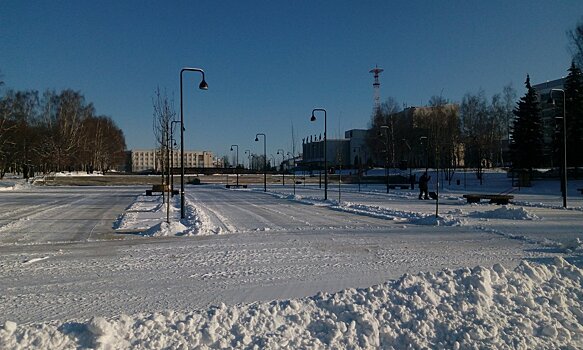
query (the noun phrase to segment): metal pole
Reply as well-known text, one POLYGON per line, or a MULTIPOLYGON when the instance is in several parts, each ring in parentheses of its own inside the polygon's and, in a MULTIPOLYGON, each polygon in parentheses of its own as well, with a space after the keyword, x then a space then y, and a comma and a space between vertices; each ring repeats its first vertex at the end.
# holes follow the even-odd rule
POLYGON ((182 68, 180 72, 180 120, 181 128, 180 132, 181 148, 181 219, 185 219, 185 211, 184 180, 185 171, 184 164, 184 130, 183 95, 183 72, 188 71, 200 72, 202 75, 202 80, 199 85, 199 89, 204 90, 208 89, 208 86, 205 80, 205 75, 203 70, 198 68, 182 68))
POLYGON ((564 181, 563 194, 563 207, 567 209, 567 183, 568 179, 567 172, 567 145, 566 122, 566 97, 563 89, 563 177, 564 181))
POLYGON ((567 172, 567 145, 566 122, 566 95, 564 89, 551 89, 550 94, 552 100, 552 93, 555 91, 562 92, 563 96, 563 136, 562 151, 563 155, 562 164, 563 172, 561 180, 562 186, 563 207, 567 209, 567 183, 568 179, 567 172))
POLYGON ((278 153, 277 151, 278 155, 280 150, 281 151, 282 157, 282 167, 281 165, 282 171, 282 185, 285 186, 285 182, 284 171, 283 164, 285 161, 285 156, 284 152, 286 152, 282 149, 278 149, 278 153))
POLYGON ((238 181, 239 176, 238 171, 238 167, 239 163, 238 162, 239 146, 237 145, 231 145, 231 151, 233 151, 233 147, 236 147, 236 163, 235 167, 236 179, 236 186, 238 189, 239 185, 239 179, 238 181))
POLYGON ((266 177, 267 165, 266 167, 267 162, 266 151, 266 135, 263 133, 258 133, 257 135, 256 133, 256 137, 255 141, 258 141, 258 136, 261 135, 263 136, 264 142, 264 167, 263 165, 264 171, 264 192, 266 192, 266 177))
POLYGON ((324 184, 325 190, 325 198, 323 199, 327 200, 328 177, 327 158, 327 112, 325 109, 321 108, 316 108, 312 110, 312 116, 311 120, 313 121, 317 120, 316 119, 313 112, 320 111, 324 112, 324 167, 325 175, 324 173, 325 179, 325 186, 324 184))

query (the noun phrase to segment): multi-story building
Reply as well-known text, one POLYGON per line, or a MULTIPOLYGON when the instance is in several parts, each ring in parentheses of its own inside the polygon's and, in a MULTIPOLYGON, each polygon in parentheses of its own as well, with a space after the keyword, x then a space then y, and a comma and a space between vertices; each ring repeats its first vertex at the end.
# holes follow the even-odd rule
MULTIPOLYGON (((539 105, 541 108, 541 114, 543 126, 543 141, 545 146, 544 153, 545 164, 549 166, 553 166, 553 136, 557 128, 557 121, 555 118, 557 115, 557 105, 553 104, 550 94, 552 89, 564 89, 564 86, 566 78, 557 79, 538 84, 532 86, 536 91, 538 95, 539 105)), ((558 106, 562 106, 562 94, 559 92, 553 94, 553 98, 559 102, 558 106)))
MULTIPOLYGON (((131 166, 132 172, 157 171, 161 171, 163 160, 168 156, 165 154, 161 154, 159 150, 147 149, 137 149, 131 151, 131 166)), ((211 151, 184 151, 184 164, 185 168, 206 168, 215 167, 214 157, 211 151)), ((171 154, 171 165, 175 168, 179 167, 181 163, 180 151, 173 151, 171 154)))
POLYGON ((353 129, 345 132, 345 139, 327 139, 326 146, 326 150, 324 150, 324 140, 312 138, 303 142, 303 151, 301 164, 305 167, 317 169, 324 167, 325 157, 329 167, 353 168, 359 166, 357 165, 366 163, 370 155, 366 142, 366 136, 369 130, 353 129))

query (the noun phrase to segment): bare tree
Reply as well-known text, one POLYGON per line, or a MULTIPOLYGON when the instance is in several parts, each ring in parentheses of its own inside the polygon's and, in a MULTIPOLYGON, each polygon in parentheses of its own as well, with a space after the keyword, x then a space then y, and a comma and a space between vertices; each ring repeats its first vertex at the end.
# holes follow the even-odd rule
POLYGON ((490 130, 493 124, 489 114, 489 110, 484 91, 480 90, 477 94, 468 93, 464 95, 460 109, 462 130, 465 147, 465 158, 466 164, 476 168, 476 174, 478 179, 482 180, 483 168, 491 163, 490 154, 491 156, 492 134, 490 130))
POLYGON ((155 96, 153 100, 153 106, 154 110, 153 115, 153 129, 157 150, 159 157, 162 173, 162 183, 169 183, 169 154, 171 145, 170 134, 171 122, 176 118, 176 113, 173 100, 169 98, 165 90, 163 94, 158 86, 155 92, 155 96), (167 179, 164 178, 164 174, 168 175, 167 179))

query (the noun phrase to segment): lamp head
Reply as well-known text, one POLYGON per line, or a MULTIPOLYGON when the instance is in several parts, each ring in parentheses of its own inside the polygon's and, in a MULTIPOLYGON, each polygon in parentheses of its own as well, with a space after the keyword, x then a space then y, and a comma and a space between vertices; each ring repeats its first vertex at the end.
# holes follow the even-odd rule
POLYGON ((255 139, 256 142, 259 141, 257 135, 255 139))
POLYGON ((316 118, 312 112, 312 114, 310 120, 310 121, 314 122, 312 121, 316 121, 316 118))
POLYGON ((199 89, 204 90, 208 90, 208 85, 204 79, 203 77, 203 79, 199 85, 199 89))
POLYGON ((232 148, 231 146, 230 151, 233 151, 233 147, 232 148))

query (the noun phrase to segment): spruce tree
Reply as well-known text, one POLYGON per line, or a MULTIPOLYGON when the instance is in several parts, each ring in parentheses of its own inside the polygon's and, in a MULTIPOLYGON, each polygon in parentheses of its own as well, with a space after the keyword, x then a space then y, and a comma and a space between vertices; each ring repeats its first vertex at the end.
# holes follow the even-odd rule
POLYGON ((583 74, 573 61, 565 81, 565 90, 566 104, 565 108, 567 129, 567 162, 568 166, 583 166, 583 153, 579 149, 583 144, 583 74))
POLYGON ((538 101, 536 91, 531 86, 528 74, 525 84, 527 91, 525 95, 521 98, 513 112, 516 117, 514 121, 511 136, 511 142, 510 146, 513 165, 514 169, 530 169, 542 165, 543 156, 543 129, 541 111, 538 101))

